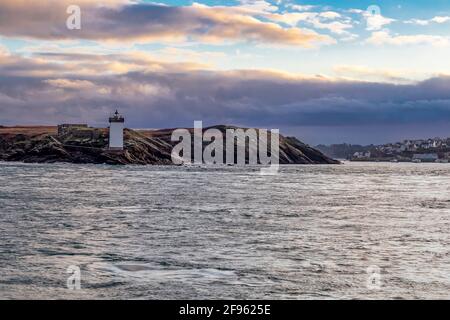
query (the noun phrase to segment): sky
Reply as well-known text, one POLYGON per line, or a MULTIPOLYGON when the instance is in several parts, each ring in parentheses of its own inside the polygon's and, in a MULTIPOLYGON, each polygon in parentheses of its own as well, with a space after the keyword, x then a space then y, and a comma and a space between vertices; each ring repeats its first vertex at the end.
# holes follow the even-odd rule
POLYGON ((450 137, 450 3, 446 0, 390 0, 302 1, 292 0, 186 1, 174 0, 153 2, 141 0, 43 0, 36 3, 25 0, 1 0, 0 5, 0 125, 48 125, 85 122, 94 126, 107 126, 108 115, 117 109, 126 116, 126 126, 133 128, 157 128, 192 127, 194 121, 201 120, 206 125, 224 124, 273 129, 280 129, 282 134, 295 136, 308 144, 353 143, 365 144, 393 142, 411 138, 450 137), (80 16, 68 9, 72 5, 80 7, 80 16))

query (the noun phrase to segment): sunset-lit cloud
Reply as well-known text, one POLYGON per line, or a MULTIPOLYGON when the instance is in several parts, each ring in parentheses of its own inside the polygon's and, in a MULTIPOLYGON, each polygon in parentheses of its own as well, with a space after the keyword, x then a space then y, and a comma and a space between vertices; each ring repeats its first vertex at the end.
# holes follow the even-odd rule
POLYGON ((83 0, 80 4, 82 11, 82 30, 70 30, 66 28, 66 20, 68 16, 66 12, 68 1, 60 1, 50 0, 27 7, 23 1, 16 2, 8 1, 0 3, 0 34, 9 37, 17 37, 60 40, 81 39, 103 41, 166 42, 199 41, 209 43, 220 43, 224 41, 241 41, 310 47, 322 43, 327 43, 331 41, 330 37, 310 31, 304 31, 299 28, 284 28, 277 24, 259 20, 250 14, 255 8, 262 9, 258 6, 224 7, 211 7, 195 3, 191 6, 185 7, 173 7, 161 5, 138 3, 122 3, 118 1, 107 2, 108 6, 100 6, 94 1, 83 0))
POLYGON ((385 82, 397 84, 413 84, 420 80, 425 80, 437 75, 424 73, 417 70, 403 69, 395 69, 377 68, 361 65, 338 65, 332 68, 337 76, 353 80, 362 80, 369 82, 385 82))

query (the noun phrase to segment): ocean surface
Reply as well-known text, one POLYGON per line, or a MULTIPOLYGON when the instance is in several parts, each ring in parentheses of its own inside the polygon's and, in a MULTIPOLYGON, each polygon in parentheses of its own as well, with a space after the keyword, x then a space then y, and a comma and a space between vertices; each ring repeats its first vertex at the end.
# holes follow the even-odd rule
POLYGON ((450 164, 348 163, 343 165, 305 166, 282 166, 278 176, 262 176, 255 167, 120 167, 93 165, 0 163, 0 299, 351 299, 450 298, 450 164), (70 266, 80 268, 80 289, 68 290, 67 281, 73 274, 67 272, 70 266))

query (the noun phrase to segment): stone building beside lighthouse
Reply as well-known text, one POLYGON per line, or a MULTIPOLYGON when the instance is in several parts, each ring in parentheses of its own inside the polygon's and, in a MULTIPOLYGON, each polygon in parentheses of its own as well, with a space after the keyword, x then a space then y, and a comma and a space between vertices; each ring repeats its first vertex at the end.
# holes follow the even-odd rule
POLYGON ((115 151, 119 151, 124 149, 124 122, 125 120, 123 116, 118 113, 117 109, 113 116, 109 118, 110 127, 109 130, 109 150, 115 151))

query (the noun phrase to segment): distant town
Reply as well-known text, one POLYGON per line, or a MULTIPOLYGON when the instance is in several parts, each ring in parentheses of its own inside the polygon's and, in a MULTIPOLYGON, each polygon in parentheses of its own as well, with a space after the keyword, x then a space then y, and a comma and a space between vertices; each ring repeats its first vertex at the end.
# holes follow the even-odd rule
POLYGON ((352 161, 380 161, 403 162, 435 162, 448 163, 450 160, 450 138, 433 138, 429 139, 405 140, 401 142, 378 145, 372 145, 366 146, 347 144, 336 144, 328 146, 322 145, 316 147, 327 155, 335 158, 346 159, 352 161))

